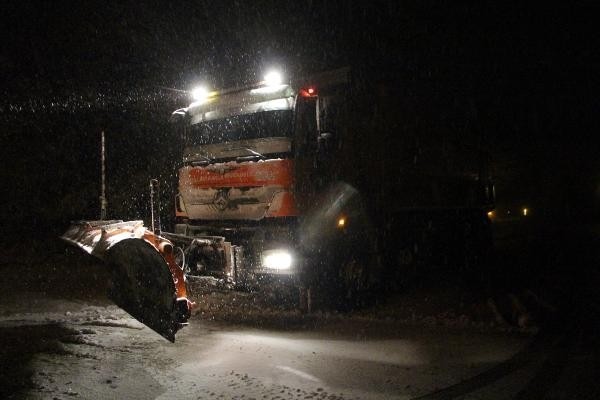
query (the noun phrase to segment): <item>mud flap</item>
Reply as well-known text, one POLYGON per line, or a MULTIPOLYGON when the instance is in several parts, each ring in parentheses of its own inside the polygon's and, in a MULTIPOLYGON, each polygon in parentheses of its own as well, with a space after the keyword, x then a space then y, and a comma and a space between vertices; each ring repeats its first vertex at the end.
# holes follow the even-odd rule
POLYGON ((82 221, 72 225, 62 237, 66 241, 103 260, 110 268, 112 285, 108 294, 113 301, 133 317, 173 343, 176 332, 185 325, 190 315, 192 303, 187 299, 183 272, 175 263, 172 251, 173 247, 171 242, 145 229, 141 221, 82 221))

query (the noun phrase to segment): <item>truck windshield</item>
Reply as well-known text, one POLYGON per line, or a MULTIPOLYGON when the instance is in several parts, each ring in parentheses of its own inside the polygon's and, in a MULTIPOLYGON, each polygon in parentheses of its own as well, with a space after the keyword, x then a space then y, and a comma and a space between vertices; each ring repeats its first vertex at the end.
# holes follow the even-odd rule
POLYGON ((240 115, 236 115, 222 119, 209 121, 196 124, 191 126, 191 130, 188 136, 188 146, 193 146, 243 140, 273 137, 290 137, 292 134, 292 110, 277 110, 240 115))

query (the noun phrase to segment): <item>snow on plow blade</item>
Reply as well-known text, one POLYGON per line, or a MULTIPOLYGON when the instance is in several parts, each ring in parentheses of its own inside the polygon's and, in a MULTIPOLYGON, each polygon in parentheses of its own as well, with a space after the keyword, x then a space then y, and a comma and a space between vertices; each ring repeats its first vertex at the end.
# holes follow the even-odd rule
POLYGON ((135 318, 173 343, 176 332, 185 325, 190 315, 192 304, 187 298, 186 288, 183 271, 176 264, 173 252, 173 246, 170 241, 154 234, 143 226, 143 221, 82 221, 74 223, 61 238, 68 242, 101 259, 110 267, 112 286, 108 294, 115 303, 135 318))

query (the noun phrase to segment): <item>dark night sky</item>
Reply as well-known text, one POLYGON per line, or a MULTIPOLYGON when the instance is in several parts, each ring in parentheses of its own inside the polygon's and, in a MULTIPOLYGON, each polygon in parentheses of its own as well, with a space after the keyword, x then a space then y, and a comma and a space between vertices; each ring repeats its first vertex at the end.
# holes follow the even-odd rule
POLYGON ((584 211, 597 210, 600 179, 596 117, 599 110, 596 8, 591 1, 575 9, 566 4, 557 8, 426 2, 269 1, 123 2, 3 2, 3 40, 0 68, 4 81, 1 103, 3 168, 1 186, 5 194, 4 220, 14 224, 23 219, 41 227, 91 212, 97 200, 97 135, 104 128, 110 140, 112 182, 110 198, 118 201, 113 212, 141 216, 145 197, 122 193, 118 185, 143 191, 154 166, 167 182, 175 171, 168 161, 178 152, 169 139, 166 120, 173 109, 185 105, 187 99, 159 87, 187 89, 202 80, 218 88, 255 80, 269 65, 283 66, 289 75, 314 72, 345 65, 372 72, 373 84, 386 84, 399 99, 402 109, 439 124, 449 123, 454 130, 475 130, 485 135, 492 157, 501 201, 537 204, 538 208, 572 209, 578 203, 584 211), (133 183, 117 176, 126 175, 133 183))

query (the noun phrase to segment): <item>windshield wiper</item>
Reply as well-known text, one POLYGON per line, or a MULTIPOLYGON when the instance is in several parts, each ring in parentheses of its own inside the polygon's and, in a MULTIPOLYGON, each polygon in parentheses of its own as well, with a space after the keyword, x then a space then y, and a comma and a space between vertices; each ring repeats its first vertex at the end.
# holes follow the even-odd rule
POLYGON ((250 148, 246 147, 240 147, 239 149, 245 150, 252 154, 248 156, 240 156, 236 158, 236 161, 248 161, 256 159, 265 159, 266 157, 262 154, 250 148))
POLYGON ((189 163, 193 166, 203 166, 211 164, 211 163, 215 160, 207 156, 197 153, 192 156, 194 157, 199 157, 203 159, 201 160, 193 160, 189 163))

